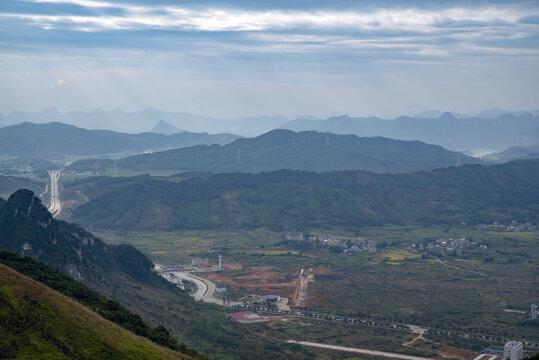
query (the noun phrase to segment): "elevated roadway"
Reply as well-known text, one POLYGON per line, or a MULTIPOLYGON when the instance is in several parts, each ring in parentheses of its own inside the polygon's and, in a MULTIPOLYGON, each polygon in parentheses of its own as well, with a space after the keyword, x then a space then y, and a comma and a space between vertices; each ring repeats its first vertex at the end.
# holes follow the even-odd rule
POLYGON ((60 200, 59 193, 58 181, 61 175, 61 170, 49 170, 48 172, 50 179, 50 198, 51 196, 50 204, 48 209, 54 218, 60 214, 61 210, 61 204, 60 200))

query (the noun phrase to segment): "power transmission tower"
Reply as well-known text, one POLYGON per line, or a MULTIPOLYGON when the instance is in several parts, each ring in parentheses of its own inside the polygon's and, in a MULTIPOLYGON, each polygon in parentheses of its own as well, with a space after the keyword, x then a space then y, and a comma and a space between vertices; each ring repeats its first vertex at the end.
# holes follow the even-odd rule
POLYGON ((237 152, 236 163, 239 164, 241 164, 242 161, 241 156, 241 149, 239 148, 238 147, 237 152))

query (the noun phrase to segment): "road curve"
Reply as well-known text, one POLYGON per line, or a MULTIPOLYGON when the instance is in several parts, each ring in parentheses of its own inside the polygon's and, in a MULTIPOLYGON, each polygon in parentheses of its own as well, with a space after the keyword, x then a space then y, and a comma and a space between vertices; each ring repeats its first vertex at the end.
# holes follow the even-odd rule
POLYGON ((189 273, 183 272, 172 272, 176 277, 189 281, 194 282, 197 287, 197 291, 191 295, 195 300, 203 301, 208 303, 212 303, 220 305, 223 305, 223 300, 215 298, 213 295, 215 291, 215 284, 209 280, 189 273))

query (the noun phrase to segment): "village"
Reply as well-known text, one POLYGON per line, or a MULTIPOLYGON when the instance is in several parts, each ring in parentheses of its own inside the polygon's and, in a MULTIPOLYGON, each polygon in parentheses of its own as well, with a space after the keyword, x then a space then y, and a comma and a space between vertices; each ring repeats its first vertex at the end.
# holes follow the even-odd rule
POLYGON ((537 226, 532 224, 531 222, 527 222, 523 223, 516 220, 514 220, 509 224, 501 224, 495 221, 491 224, 480 224, 475 227, 479 230, 483 230, 503 232, 529 232, 537 230, 537 226))
POLYGON ((478 242, 470 241, 465 238, 451 239, 453 238, 440 238, 433 242, 429 242, 425 244, 420 243, 418 244, 413 244, 413 248, 420 252, 427 253, 450 254, 454 254, 459 255, 463 253, 466 249, 475 249, 486 250, 488 247, 484 244, 479 244, 478 242))
POLYGON ((342 253, 350 255, 364 251, 375 253, 377 249, 375 241, 365 238, 360 237, 354 238, 344 238, 332 235, 310 236, 312 235, 307 236, 301 235, 286 235, 286 240, 299 241, 303 241, 311 243, 315 247, 324 247, 332 249, 342 250, 342 253))

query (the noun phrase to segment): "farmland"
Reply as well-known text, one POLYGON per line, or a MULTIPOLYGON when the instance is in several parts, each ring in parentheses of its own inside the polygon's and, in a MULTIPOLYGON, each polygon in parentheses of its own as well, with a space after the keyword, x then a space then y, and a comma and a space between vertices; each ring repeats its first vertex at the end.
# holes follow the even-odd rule
MULTIPOLYGON (((108 230, 96 233, 108 242, 130 242, 144 252, 156 263, 170 264, 189 263, 192 256, 208 257, 215 264, 219 254, 223 255, 224 272, 208 276, 219 285, 227 287, 228 298, 237 298, 252 293, 262 294, 275 293, 288 297, 293 294, 301 268, 313 268, 315 281, 310 282, 305 310, 359 316, 388 321, 420 324, 425 326, 474 332, 496 333, 522 338, 539 339, 539 330, 527 321, 527 315, 507 312, 495 304, 505 300, 509 309, 529 311, 529 305, 539 297, 535 284, 537 274, 539 236, 535 233, 503 233, 480 231, 471 228, 423 227, 373 227, 358 229, 311 230, 310 234, 336 234, 340 236, 361 236, 377 241, 378 249, 375 253, 363 252, 349 256, 322 248, 315 248, 306 242, 285 240, 287 233, 266 229, 246 230, 201 230, 158 232, 120 232, 108 230), (417 253, 413 244, 438 238, 454 238, 465 237, 486 245, 487 249, 471 249, 459 255, 428 255, 417 253)), ((294 329, 301 325, 294 321, 281 323, 263 333, 275 338, 280 334, 294 335, 294 329)), ((332 337, 332 343, 354 346, 359 346, 345 330, 332 337)), ((315 341, 325 338, 317 326, 304 326, 312 331, 302 331, 304 340, 315 341)), ((437 345, 425 345, 424 349, 449 345, 446 339, 437 345)), ((462 341, 454 344, 469 349, 474 343, 462 341)), ((384 340, 375 336, 373 342, 382 344, 384 340)))

